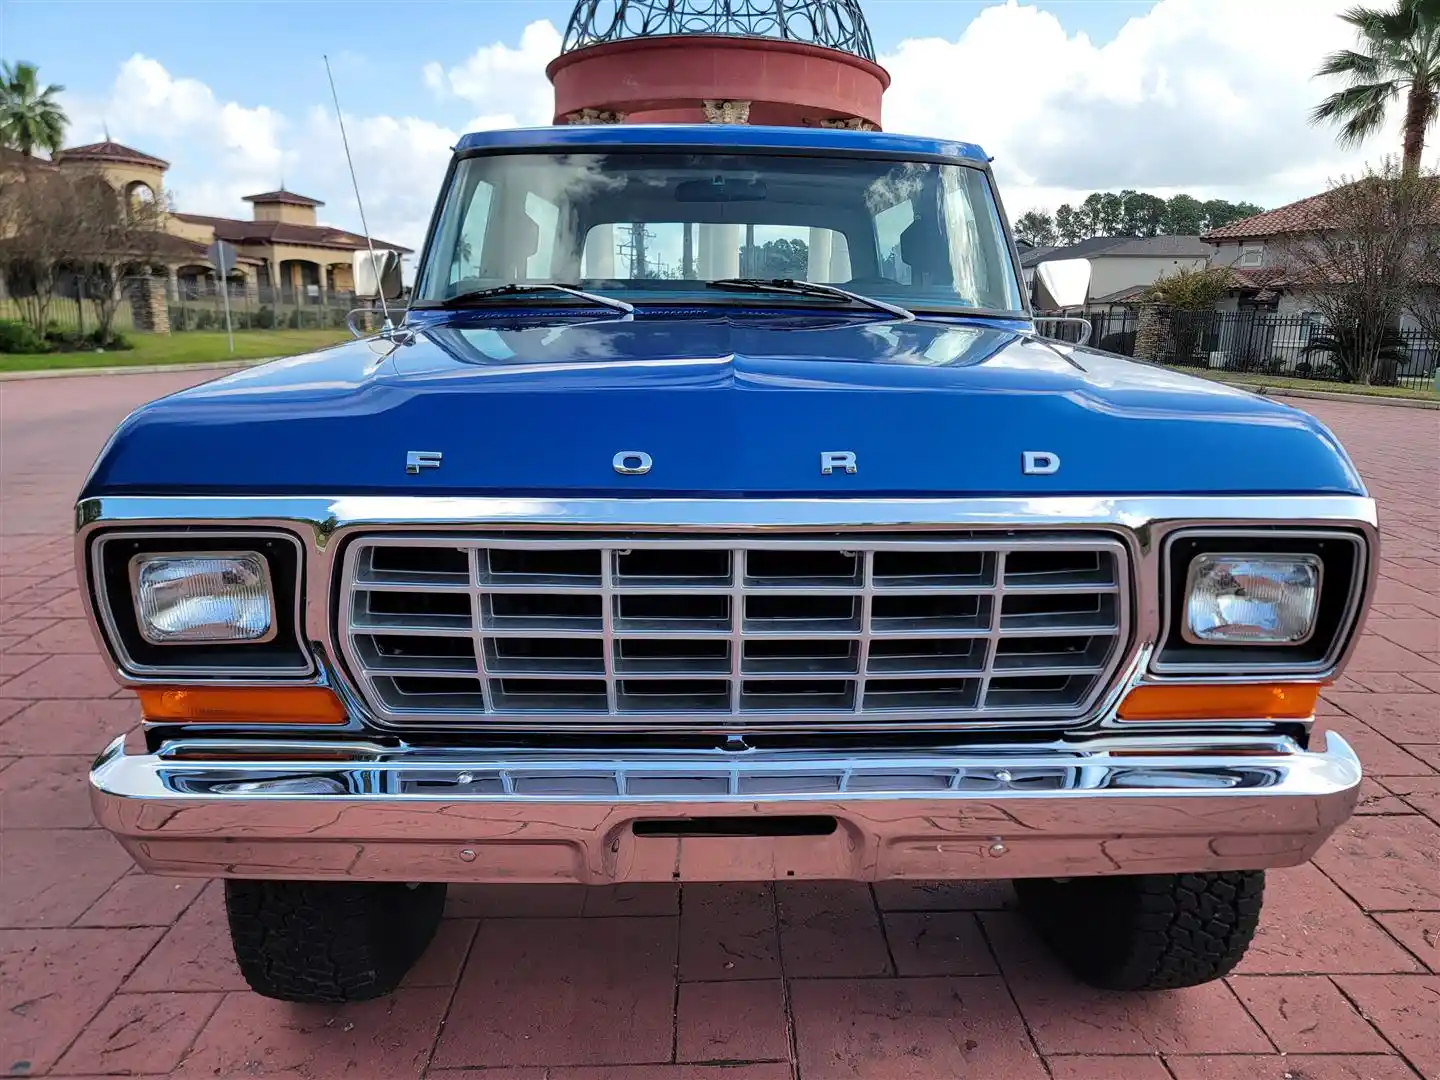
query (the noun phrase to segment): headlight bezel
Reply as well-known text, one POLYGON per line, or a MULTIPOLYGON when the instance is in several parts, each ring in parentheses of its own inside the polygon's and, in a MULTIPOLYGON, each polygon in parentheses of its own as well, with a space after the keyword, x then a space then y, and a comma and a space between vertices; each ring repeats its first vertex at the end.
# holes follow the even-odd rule
POLYGON ((280 681, 312 678, 317 669, 304 633, 304 548, 297 535, 277 529, 126 529, 101 531, 91 538, 88 551, 90 600, 106 647, 122 675, 133 681, 204 682, 280 681), (270 585, 272 601, 272 631, 260 640, 207 642, 153 642, 144 635, 137 603, 134 561, 138 555, 217 556, 259 553, 270 585))
POLYGON ((1159 572, 1160 629, 1149 669, 1154 675, 1253 678, 1295 677, 1305 679, 1322 679, 1336 670, 1356 632, 1369 574, 1367 540, 1359 532, 1344 528, 1249 528, 1189 527, 1169 533, 1161 549, 1159 572), (1221 642, 1194 640, 1187 632, 1187 609, 1195 559, 1204 553, 1235 557, 1315 556, 1320 560, 1317 608, 1311 631, 1298 642, 1221 642))

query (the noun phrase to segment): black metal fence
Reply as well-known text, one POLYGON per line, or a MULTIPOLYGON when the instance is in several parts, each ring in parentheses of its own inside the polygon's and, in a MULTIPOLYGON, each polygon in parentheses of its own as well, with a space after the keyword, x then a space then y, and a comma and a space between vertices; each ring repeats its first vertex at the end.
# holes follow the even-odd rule
MULTIPOLYGON (((1323 321, 1309 316, 1281 316, 1265 312, 1171 312, 1163 323, 1156 362, 1173 366, 1232 373, 1265 375, 1338 382, 1351 381, 1343 359, 1323 350, 1306 348, 1327 330, 1323 321)), ((1440 360, 1440 341, 1417 329, 1399 330, 1394 353, 1379 363, 1371 381, 1375 384, 1417 388, 1432 388, 1440 360)), ((1079 316, 1091 325, 1090 346, 1133 357, 1140 315, 1130 308, 1079 316)), ((1074 342, 1083 334, 1083 327, 1073 322, 1060 322, 1041 326, 1046 336, 1074 342)))
MULTIPOLYGON (((260 286, 247 290, 241 284, 229 283, 228 296, 231 324, 235 330, 343 328, 347 314, 351 309, 369 305, 348 292, 309 292, 305 289, 260 286)), ((198 330, 223 330, 225 326, 225 301, 218 289, 206 283, 190 288, 184 282, 167 304, 171 332, 198 330)))
MULTIPOLYGON (((249 288, 233 281, 228 286, 231 324, 235 330, 344 328, 347 313, 353 308, 370 306, 369 301, 355 299, 354 293, 334 291, 322 292, 317 289, 261 286, 249 288)), ((163 277, 152 278, 150 286, 164 296, 171 332, 226 329, 225 299, 213 280, 181 278, 174 289, 163 277)), ((85 277, 63 277, 57 284, 45 317, 50 332, 80 338, 97 330, 101 320, 101 305, 95 298, 85 277)), ((142 303, 140 278, 126 279, 111 324, 112 329, 126 334, 141 325, 136 313, 142 303)), ((0 319, 25 319, 24 306, 14 298, 0 298, 0 319)))

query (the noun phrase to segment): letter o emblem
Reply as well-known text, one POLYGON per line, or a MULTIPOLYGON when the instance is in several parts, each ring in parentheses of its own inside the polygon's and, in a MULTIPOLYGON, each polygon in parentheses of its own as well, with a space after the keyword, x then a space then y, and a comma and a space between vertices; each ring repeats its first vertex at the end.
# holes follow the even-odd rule
POLYGON ((615 455, 612 462, 615 472, 624 475, 642 475, 647 473, 652 469, 653 461, 649 454, 639 451, 621 451, 615 455))

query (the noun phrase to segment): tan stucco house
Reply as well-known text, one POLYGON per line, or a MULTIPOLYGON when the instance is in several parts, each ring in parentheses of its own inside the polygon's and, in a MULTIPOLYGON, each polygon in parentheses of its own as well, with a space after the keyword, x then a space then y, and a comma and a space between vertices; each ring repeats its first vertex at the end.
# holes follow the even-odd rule
MULTIPOLYGON (((164 220, 174 243, 166 244, 153 272, 164 277, 169 298, 214 292, 215 276, 205 251, 217 238, 232 243, 237 251, 237 269, 231 276, 232 289, 240 288, 263 303, 323 303, 331 293, 346 293, 352 290, 352 254, 366 246, 364 236, 318 223, 317 210, 324 202, 281 189, 245 197, 253 208, 251 220, 205 216, 172 209, 164 220)), ((92 172, 106 180, 129 201, 163 199, 168 161, 107 139, 101 142, 68 148, 55 154, 51 164, 58 169, 92 172)), ((374 246, 408 254, 409 248, 376 238, 374 246)))
POLYGON ((1111 306, 1135 301, 1161 277, 1172 275, 1181 270, 1196 270, 1206 267, 1213 249, 1198 237, 1181 235, 1149 237, 1096 237, 1063 247, 1035 247, 1021 251, 1021 266, 1027 288, 1031 285, 1036 267, 1045 262, 1082 258, 1090 261, 1092 273, 1085 311, 1102 311, 1111 306))

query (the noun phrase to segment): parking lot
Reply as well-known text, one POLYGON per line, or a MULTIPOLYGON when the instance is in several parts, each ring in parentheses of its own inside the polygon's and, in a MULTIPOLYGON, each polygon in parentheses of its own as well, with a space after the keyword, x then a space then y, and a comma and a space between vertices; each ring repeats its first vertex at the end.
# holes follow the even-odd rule
POLYGON ((1365 636, 1345 677, 1324 695, 1320 725, 1344 734, 1369 772, 1360 812, 1309 866, 1271 873, 1261 935, 1238 973, 1223 982, 1170 994, 1118 995, 1085 990, 1059 971, 1014 912, 1005 884, 572 887, 453 888, 441 934, 399 992, 384 1001, 334 1008, 288 1006, 247 993, 232 962, 216 885, 134 874, 128 856, 92 822, 84 782, 90 756, 137 721, 133 696, 117 689, 98 656, 76 592, 70 539, 72 498, 109 430, 133 405, 214 374, 174 374, 0 382, 0 1070, 13 1075, 364 1078, 427 1076, 475 1080, 891 1080, 948 1078, 1186 1080, 1397 1080, 1440 1073, 1440 411, 1306 400, 1344 441, 1381 505, 1384 546, 1379 589, 1365 636))

